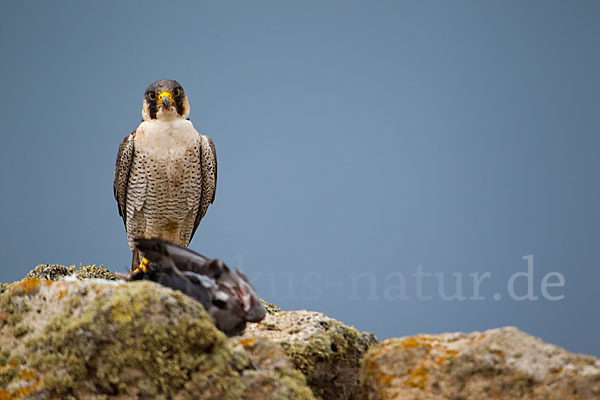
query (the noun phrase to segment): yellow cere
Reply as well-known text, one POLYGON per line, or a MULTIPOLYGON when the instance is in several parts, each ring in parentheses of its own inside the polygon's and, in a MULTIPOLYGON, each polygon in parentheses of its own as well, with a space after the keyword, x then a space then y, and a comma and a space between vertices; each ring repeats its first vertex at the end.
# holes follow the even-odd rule
POLYGON ((172 94, 169 92, 165 91, 161 93, 160 94, 158 98, 158 102, 160 103, 164 97, 168 97, 171 101, 173 104, 175 101, 172 94))

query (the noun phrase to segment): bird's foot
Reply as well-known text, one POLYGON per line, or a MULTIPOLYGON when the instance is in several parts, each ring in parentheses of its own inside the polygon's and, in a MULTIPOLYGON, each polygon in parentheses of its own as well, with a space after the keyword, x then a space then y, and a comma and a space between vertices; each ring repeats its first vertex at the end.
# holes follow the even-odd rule
POLYGON ((141 262, 139 266, 132 271, 132 274, 136 274, 142 272, 147 273, 149 260, 147 258, 143 257, 141 262))

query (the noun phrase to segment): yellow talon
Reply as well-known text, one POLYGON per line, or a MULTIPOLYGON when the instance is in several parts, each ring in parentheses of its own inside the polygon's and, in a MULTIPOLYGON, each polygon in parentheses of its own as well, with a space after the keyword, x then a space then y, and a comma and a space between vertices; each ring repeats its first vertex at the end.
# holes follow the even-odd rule
POLYGON ((145 273, 147 272, 147 269, 149 261, 147 258, 143 257, 143 258, 140 264, 139 268, 145 273))
POLYGON ((136 274, 142 272, 147 273, 148 265, 149 261, 147 258, 143 257, 141 262, 139 266, 134 270, 133 270, 132 274, 136 274))

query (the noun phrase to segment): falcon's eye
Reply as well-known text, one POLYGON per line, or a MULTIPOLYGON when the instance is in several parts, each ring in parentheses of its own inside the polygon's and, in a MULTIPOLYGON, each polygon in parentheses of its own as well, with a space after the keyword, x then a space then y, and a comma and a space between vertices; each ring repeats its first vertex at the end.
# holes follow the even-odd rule
POLYGON ((150 100, 155 100, 156 98, 156 93, 152 91, 150 92, 148 92, 148 96, 150 100))
POLYGON ((181 93, 181 92, 180 88, 175 88, 173 91, 173 93, 175 97, 179 97, 181 93))

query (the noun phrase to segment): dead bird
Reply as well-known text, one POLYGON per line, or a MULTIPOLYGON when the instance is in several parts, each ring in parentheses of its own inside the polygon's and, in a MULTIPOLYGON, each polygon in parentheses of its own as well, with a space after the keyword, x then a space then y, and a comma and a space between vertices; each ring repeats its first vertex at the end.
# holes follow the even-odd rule
POLYGON ((239 270, 233 270, 228 267, 219 259, 209 259, 191 250, 161 239, 152 239, 136 238, 133 243, 143 256, 140 266, 134 271, 129 280, 134 281, 147 279, 179 291, 195 299, 201 303, 212 318, 216 326, 228 336, 240 335, 245 328, 247 322, 258 322, 262 320, 266 313, 265 307, 247 277, 239 270))

